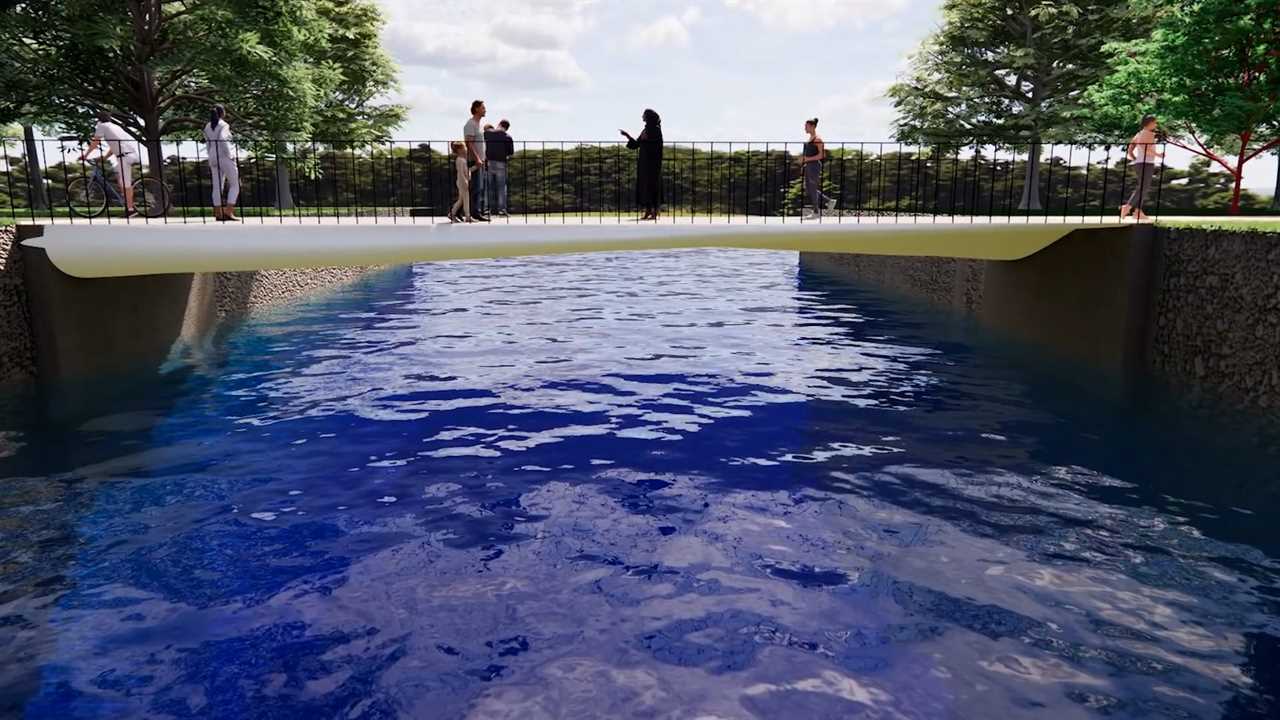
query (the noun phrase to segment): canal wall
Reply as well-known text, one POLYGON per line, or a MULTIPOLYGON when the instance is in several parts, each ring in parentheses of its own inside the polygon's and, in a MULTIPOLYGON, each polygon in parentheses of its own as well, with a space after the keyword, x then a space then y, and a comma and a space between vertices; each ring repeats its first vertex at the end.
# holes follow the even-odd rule
POLYGON ((41 248, 19 247, 20 240, 39 235, 39 226, 0 227, 0 311, 0 384, 125 374, 141 368, 161 366, 178 348, 205 345, 220 330, 264 308, 345 285, 369 271, 369 267, 326 268, 228 273, 177 274, 88 280, 70 277, 56 268, 41 248))
POLYGON ((1151 377, 1174 389, 1178 395, 1199 405, 1227 406, 1274 415, 1280 408, 1280 233, 1148 226, 1124 231, 1086 231, 1077 233, 1026 259, 1010 263, 913 257, 851 256, 827 253, 801 253, 801 266, 968 316, 994 331, 1131 380, 1151 377))
POLYGON ((27 296, 25 287, 23 256, 15 240, 17 229, 13 226, 0 226, 0 384, 28 381, 35 377, 35 361, 27 296))
POLYGON ((1151 352, 1152 369, 1197 400, 1220 401, 1280 414, 1280 233, 1226 231, 1195 228, 1162 228, 1163 258, 1151 352))

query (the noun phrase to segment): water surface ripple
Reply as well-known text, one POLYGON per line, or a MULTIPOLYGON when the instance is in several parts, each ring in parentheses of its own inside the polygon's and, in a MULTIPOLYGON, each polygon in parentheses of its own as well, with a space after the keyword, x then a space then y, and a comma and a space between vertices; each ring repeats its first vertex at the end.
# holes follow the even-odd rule
POLYGON ((67 719, 144 718, 1276 718, 1280 708, 1280 540, 1276 465, 1164 415, 1145 413, 1064 386, 955 323, 797 269, 794 253, 685 251, 426 265, 388 271, 329 298, 281 309, 235 331, 214 349, 178 358, 161 380, 118 391, 111 408, 69 421, 39 422, 19 400, 0 438, 0 716, 67 719))

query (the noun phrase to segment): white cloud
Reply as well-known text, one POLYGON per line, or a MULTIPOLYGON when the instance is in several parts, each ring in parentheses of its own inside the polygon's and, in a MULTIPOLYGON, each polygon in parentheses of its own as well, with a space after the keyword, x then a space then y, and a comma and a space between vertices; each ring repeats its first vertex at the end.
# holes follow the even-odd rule
POLYGON ((630 48, 637 49, 673 46, 678 47, 688 47, 690 40, 690 28, 701 20, 702 12, 698 6, 692 6, 679 15, 670 14, 661 17, 651 23, 639 27, 628 34, 627 43, 630 48))
POLYGON ((495 103, 495 109, 504 116, 511 115, 542 115, 565 114, 569 109, 566 105, 538 98, 522 97, 511 101, 495 103))
POLYGON ((871 21, 882 20, 907 8, 907 0, 806 0, 802 2, 795 0, 723 0, 726 7, 751 13, 770 26, 793 31, 821 32, 837 25, 850 25, 860 27, 871 21))
POLYGON ((892 82, 885 80, 866 84, 860 88, 844 92, 838 91, 825 95, 816 102, 814 111, 808 114, 819 117, 821 134, 828 142, 851 141, 855 142, 883 140, 888 139, 889 129, 896 115, 891 102, 885 95, 892 82))
MULTIPOLYGON (((442 92, 434 86, 419 84, 408 84, 394 97, 394 101, 408 105, 413 118, 430 123, 432 130, 424 139, 433 140, 448 139, 455 132, 460 136, 462 128, 472 97, 442 92)), ((510 100, 499 97, 487 98, 488 112, 486 122, 496 123, 503 118, 511 120, 515 131, 519 132, 527 127, 527 123, 551 116, 563 116, 571 110, 564 104, 536 97, 523 96, 510 100)))
POLYGON ((486 29, 494 34, 496 38, 513 46, 534 50, 552 50, 568 48, 576 37, 586 30, 589 24, 586 17, 582 14, 565 16, 548 13, 511 14, 504 12, 487 25, 486 29))
POLYGON ((420 3, 413 0, 379 0, 388 21, 383 34, 384 46, 401 65, 434 68, 462 79, 500 79, 519 83, 525 87, 584 87, 590 78, 572 53, 573 42, 592 24, 589 14, 593 0, 511 0, 501 5, 485 5, 457 0, 442 0, 435 2, 428 17, 424 17, 420 3))

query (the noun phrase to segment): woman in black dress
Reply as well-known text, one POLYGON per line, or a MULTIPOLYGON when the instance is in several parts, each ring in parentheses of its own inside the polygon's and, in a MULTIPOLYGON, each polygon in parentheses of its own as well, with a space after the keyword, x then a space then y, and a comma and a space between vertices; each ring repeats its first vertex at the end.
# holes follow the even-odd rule
POLYGON ((639 150, 637 161, 637 205, 645 214, 639 220, 657 220, 662 197, 661 168, 664 148, 660 116, 651 109, 646 109, 642 116, 645 126, 639 138, 634 138, 624 130, 619 132, 628 139, 627 149, 639 150))

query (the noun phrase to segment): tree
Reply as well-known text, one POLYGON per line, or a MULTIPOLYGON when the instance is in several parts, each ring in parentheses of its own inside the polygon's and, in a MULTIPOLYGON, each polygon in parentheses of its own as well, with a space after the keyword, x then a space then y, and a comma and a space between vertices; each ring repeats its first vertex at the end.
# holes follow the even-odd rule
POLYGON ((33 125, 42 120, 38 115, 39 109, 47 101, 46 86, 41 80, 40 68, 23 39, 33 34, 51 18, 47 7, 34 7, 21 14, 7 12, 14 8, 6 6, 0 18, 4 20, 0 25, 0 124, 14 122, 21 126, 30 208, 46 209, 48 202, 40 160, 40 154, 33 125))
POLYGON ((994 143, 1027 145, 1029 158, 1019 209, 1040 210, 1039 184, 1040 146, 1045 142, 1082 140, 1075 120, 1083 92, 1109 70, 1102 48, 1110 41, 1125 39, 1140 31, 1142 20, 1134 15, 1129 0, 1090 1, 998 0, 944 0, 943 23, 914 56, 909 74, 887 92, 897 110, 896 135, 903 141, 936 144, 994 143))
MULTIPOLYGON (((324 42, 313 51, 312 62, 328 70, 326 89, 313 113, 312 131, 317 138, 331 142, 367 143, 387 140, 394 129, 403 123, 406 113, 405 106, 383 102, 382 97, 397 85, 395 65, 380 44, 380 32, 384 22, 380 10, 371 0, 325 0, 316 6, 325 28, 324 42)), ((284 151, 291 146, 277 142, 274 152, 276 171, 276 206, 280 209, 292 209, 294 205, 290 188, 290 161, 294 158, 284 151)), ((272 128, 273 136, 279 139, 299 138, 301 134, 286 128, 272 128)))
POLYGON ((1235 179, 1230 212, 1239 213, 1243 171, 1248 162, 1280 146, 1280 13, 1275 0, 1178 0, 1172 3, 1162 2, 1151 37, 1128 45, 1112 44, 1106 49, 1112 72, 1087 93, 1094 125, 1104 130, 1133 130, 1139 117, 1150 112, 1160 118, 1168 134, 1168 142, 1219 165, 1235 179))
MULTIPOLYGON (((372 98, 394 87, 394 75, 347 75, 332 56, 332 40, 346 36, 368 38, 367 28, 333 27, 334 22, 362 18, 376 28, 379 15, 370 0, 60 0, 17 4, 0 19, 42 13, 53 15, 22 39, 49 90, 43 113, 67 128, 84 128, 98 111, 109 111, 126 131, 147 145, 153 174, 163 167, 161 139, 198 131, 206 121, 210 105, 223 102, 241 134, 306 136, 313 132, 332 106, 355 94, 348 85, 363 78, 379 84, 359 89, 372 98)), ((350 110, 354 116, 384 107, 371 104, 350 110)))
POLYGON ((1277 159, 1277 176, 1275 189, 1271 205, 1271 210, 1280 210, 1280 149, 1277 149, 1276 153, 1277 159))
MULTIPOLYGON (((1173 211, 1202 211, 1209 208, 1222 207, 1230 203, 1234 193, 1234 178, 1208 159, 1194 158, 1187 169, 1166 166, 1162 190, 1162 208, 1173 211)), ((1263 210, 1269 202, 1266 197, 1246 190, 1240 196, 1241 207, 1253 210, 1263 210)))

